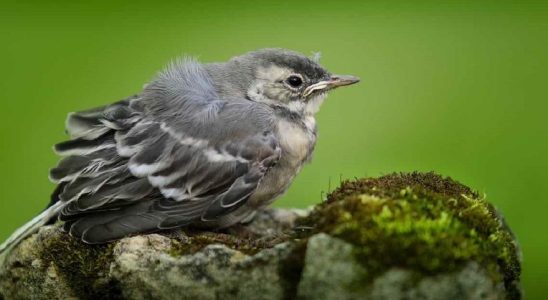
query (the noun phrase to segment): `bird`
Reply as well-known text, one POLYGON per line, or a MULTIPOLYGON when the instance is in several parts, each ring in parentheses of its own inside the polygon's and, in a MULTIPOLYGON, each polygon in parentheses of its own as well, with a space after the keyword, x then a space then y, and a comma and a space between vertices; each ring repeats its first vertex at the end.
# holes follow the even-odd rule
POLYGON ((294 51, 278 48, 269 48, 252 51, 232 58, 225 62, 201 63, 190 56, 173 60, 135 95, 105 106, 68 114, 65 126, 69 139, 54 146, 54 150, 61 158, 57 166, 50 170, 50 179, 57 185, 50 204, 42 213, 14 232, 0 248, 0 253, 4 253, 42 226, 58 220, 63 222, 63 229, 73 237, 87 244, 107 243, 127 236, 191 226, 208 229, 218 229, 249 222, 257 211, 269 205, 286 191, 303 166, 311 160, 317 138, 316 114, 330 90, 359 82, 359 77, 333 74, 320 65, 318 55, 310 57, 294 51))

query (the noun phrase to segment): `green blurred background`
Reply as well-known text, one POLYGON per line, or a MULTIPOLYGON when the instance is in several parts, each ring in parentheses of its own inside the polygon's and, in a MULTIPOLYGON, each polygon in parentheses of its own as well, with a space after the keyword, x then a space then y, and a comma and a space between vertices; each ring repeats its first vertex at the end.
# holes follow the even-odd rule
POLYGON ((51 145, 64 139, 64 118, 68 112, 105 104, 138 92, 144 83, 171 59, 186 53, 196 55, 203 61, 223 61, 234 55, 262 47, 285 47, 308 53, 322 51, 322 64, 334 72, 354 74, 363 78, 360 84, 334 92, 318 114, 320 137, 313 163, 305 168, 289 191, 276 205, 304 207, 319 202, 322 193, 334 188, 341 178, 376 176, 394 171, 431 170, 450 176, 487 194, 488 199, 501 209, 518 237, 524 253, 523 282, 527 299, 539 298, 548 290, 545 286, 548 273, 547 209, 548 155, 547 81, 548 55, 548 2, 454 1, 449 2, 401 1, 366 1, 344 2, 298 1, 269 3, 257 1, 221 2, 195 1, 191 3, 142 1, 78 3, 74 1, 18 1, 0 3, 0 194, 0 240, 39 212, 46 204, 53 185, 47 179, 48 170, 58 160, 51 150, 51 145))

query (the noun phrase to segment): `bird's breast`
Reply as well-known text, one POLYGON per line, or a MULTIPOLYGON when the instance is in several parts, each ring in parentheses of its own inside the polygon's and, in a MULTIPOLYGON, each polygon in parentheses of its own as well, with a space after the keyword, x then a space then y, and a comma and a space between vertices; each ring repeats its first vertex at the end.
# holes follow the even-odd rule
POLYGON ((313 119, 304 120, 301 124, 288 120, 281 119, 277 124, 277 135, 280 146, 282 150, 282 154, 278 163, 267 172, 261 183, 248 202, 248 206, 255 208, 263 207, 269 204, 285 192, 301 169, 304 163, 310 159, 316 141, 315 122, 313 119))
POLYGON ((279 120, 277 128, 277 133, 281 149, 282 149, 282 155, 281 160, 291 165, 302 165, 302 163, 308 160, 314 147, 316 141, 315 122, 313 118, 309 117, 311 119, 306 119, 301 123, 294 122, 289 120, 279 120))

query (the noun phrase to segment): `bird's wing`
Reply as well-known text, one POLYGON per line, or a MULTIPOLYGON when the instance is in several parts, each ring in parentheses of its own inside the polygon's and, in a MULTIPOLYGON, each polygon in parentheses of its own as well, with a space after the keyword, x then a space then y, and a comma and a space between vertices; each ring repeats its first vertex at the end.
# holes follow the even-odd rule
POLYGON ((116 239, 129 234, 182 226, 198 221, 207 222, 228 214, 243 205, 249 196, 256 188, 267 171, 279 159, 280 151, 275 136, 252 117, 241 115, 242 102, 227 103, 219 100, 202 69, 195 65, 190 65, 194 76, 199 82, 190 81, 183 65, 176 69, 170 69, 171 75, 161 74, 173 81, 162 79, 155 81, 138 97, 97 109, 70 115, 67 122, 67 130, 73 139, 55 146, 56 151, 64 157, 56 168, 51 170, 50 177, 60 185, 58 199, 67 203, 61 213, 61 219, 68 221, 66 225, 71 234, 89 243, 98 243, 116 239), (191 84, 193 89, 181 89, 191 84))

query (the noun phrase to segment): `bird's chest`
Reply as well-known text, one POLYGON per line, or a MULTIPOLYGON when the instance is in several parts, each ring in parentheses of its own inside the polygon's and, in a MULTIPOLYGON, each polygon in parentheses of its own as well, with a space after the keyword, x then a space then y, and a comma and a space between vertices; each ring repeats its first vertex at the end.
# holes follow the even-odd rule
POLYGON ((316 132, 315 121, 312 117, 308 117, 301 123, 299 123, 287 120, 280 120, 277 125, 277 132, 278 138, 282 152, 282 156, 279 163, 288 167, 299 167, 310 158, 316 142, 316 132))
POLYGON ((314 118, 310 118, 301 124, 292 121, 280 120, 277 125, 276 132, 277 136, 282 152, 280 159, 277 164, 268 171, 257 190, 248 202, 248 205, 252 207, 264 207, 273 201, 279 196, 285 192, 295 177, 301 169, 304 163, 310 160, 316 141, 316 130, 314 118))

